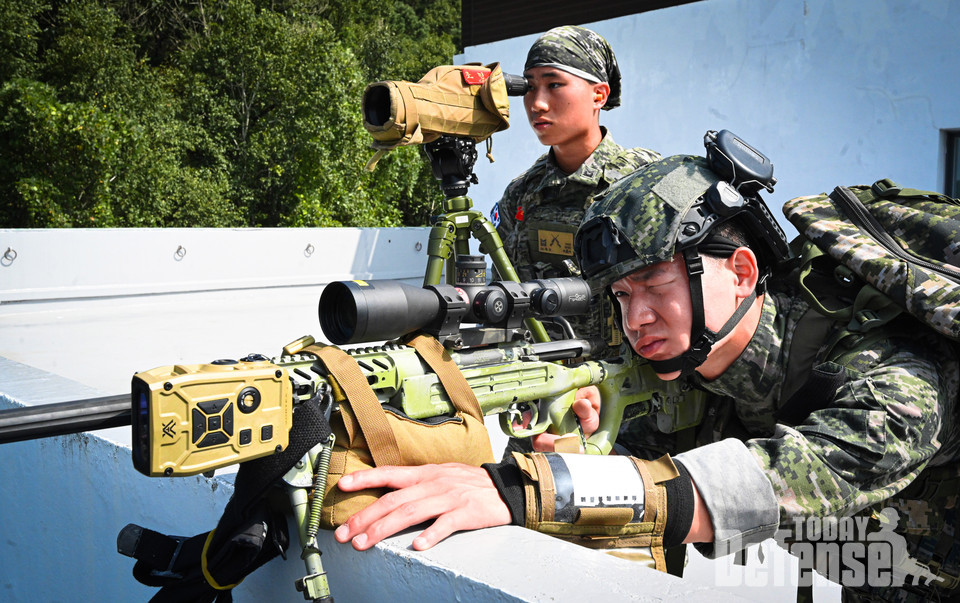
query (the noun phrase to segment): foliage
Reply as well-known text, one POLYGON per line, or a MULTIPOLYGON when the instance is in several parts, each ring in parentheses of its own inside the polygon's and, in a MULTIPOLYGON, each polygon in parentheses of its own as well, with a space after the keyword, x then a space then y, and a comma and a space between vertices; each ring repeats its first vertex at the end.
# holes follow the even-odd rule
POLYGON ((363 168, 372 153, 360 115, 360 99, 366 83, 382 79, 417 79, 434 65, 448 63, 457 49, 460 3, 449 0, 357 0, 25 0, 0 10, 0 227, 173 226, 388 226, 424 224, 443 197, 418 148, 401 149, 386 156, 372 174, 363 168))

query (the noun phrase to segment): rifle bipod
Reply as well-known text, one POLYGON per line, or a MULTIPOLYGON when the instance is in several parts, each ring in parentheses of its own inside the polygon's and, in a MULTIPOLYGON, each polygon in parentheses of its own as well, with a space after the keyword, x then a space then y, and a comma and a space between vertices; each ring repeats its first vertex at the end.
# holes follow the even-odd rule
POLYGON ((301 555, 306 567, 306 575, 296 582, 296 589, 304 594, 304 599, 325 603, 333 603, 326 574, 323 568, 317 538, 331 455, 336 437, 331 433, 327 439, 313 448, 284 475, 283 480, 287 485, 291 504, 297 525, 301 547, 301 555), (312 499, 308 494, 308 488, 314 489, 312 499))

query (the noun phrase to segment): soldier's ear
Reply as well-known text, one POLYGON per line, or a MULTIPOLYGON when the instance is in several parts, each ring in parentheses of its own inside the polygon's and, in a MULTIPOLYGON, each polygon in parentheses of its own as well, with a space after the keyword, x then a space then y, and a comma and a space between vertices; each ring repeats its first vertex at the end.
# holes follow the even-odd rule
POLYGON ((739 247, 727 260, 726 264, 733 273, 736 280, 737 295, 744 298, 750 295, 755 289, 760 276, 760 271, 757 258, 753 251, 746 247, 739 247))
POLYGON ((593 84, 593 100, 595 108, 601 108, 605 105, 610 93, 610 88, 609 84, 604 82, 604 83, 593 84))

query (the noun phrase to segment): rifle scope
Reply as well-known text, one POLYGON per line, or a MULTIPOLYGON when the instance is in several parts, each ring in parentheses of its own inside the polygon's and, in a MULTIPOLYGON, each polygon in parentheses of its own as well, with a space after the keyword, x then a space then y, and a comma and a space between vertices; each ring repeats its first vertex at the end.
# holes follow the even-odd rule
POLYGON ((451 285, 432 285, 421 288, 394 280, 339 281, 328 284, 320 296, 319 317, 324 336, 337 345, 395 339, 413 331, 422 330, 438 338, 458 332, 461 322, 481 324, 488 327, 517 328, 525 318, 581 315, 589 310, 590 286, 581 278, 567 277, 518 283, 511 281, 494 281, 489 286, 471 287, 455 287, 451 285))

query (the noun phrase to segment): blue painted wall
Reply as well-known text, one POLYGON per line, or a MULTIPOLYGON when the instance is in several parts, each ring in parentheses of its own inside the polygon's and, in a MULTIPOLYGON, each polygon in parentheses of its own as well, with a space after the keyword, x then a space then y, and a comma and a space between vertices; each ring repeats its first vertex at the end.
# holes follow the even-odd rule
MULTIPOLYGON (((623 106, 600 115, 620 145, 649 147, 664 154, 703 153, 702 136, 707 129, 730 129, 770 157, 780 183, 767 200, 776 208, 791 197, 828 191, 838 184, 868 184, 884 176, 916 188, 943 190, 942 129, 960 128, 960 35, 960 2, 949 0, 708 0, 587 25, 611 42, 623 73, 623 106)), ((521 98, 511 98, 512 129, 494 135, 494 165, 480 158, 476 172, 481 181, 470 192, 478 209, 491 208, 508 183, 544 151, 527 125, 521 98)), ((502 62, 505 72, 521 73, 526 53, 535 36, 525 37, 469 48, 454 61, 502 62)))

